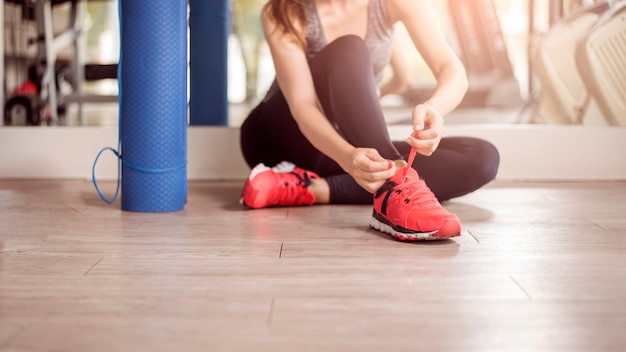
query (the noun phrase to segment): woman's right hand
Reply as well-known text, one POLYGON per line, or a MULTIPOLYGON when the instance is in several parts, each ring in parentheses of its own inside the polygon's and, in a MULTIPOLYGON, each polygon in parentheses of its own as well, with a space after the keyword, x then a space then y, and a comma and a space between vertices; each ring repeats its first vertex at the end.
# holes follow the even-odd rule
POLYGON ((344 169, 355 179, 358 184, 370 193, 376 192, 384 183, 396 173, 398 167, 395 162, 384 158, 380 155, 376 149, 370 148, 355 148, 349 157, 349 161, 344 169))

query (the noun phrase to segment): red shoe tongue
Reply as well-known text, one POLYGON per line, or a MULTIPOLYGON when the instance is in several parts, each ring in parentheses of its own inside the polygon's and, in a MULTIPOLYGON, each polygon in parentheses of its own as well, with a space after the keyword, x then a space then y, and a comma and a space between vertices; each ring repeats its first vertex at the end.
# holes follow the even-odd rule
POLYGON ((402 172, 403 177, 414 178, 419 178, 419 177, 416 170, 409 165, 407 165, 407 166, 403 168, 401 172, 402 172))

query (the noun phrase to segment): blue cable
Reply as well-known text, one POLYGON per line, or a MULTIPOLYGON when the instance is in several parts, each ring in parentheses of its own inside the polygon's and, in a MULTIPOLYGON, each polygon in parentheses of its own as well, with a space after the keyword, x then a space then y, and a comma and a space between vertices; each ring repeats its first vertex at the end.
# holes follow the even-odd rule
MULTIPOLYGON (((117 69, 118 91, 118 145, 117 150, 110 147, 105 147, 99 151, 94 161, 92 168, 92 181, 97 192, 101 199, 108 204, 111 204, 115 202, 119 194, 121 174, 121 164, 122 157, 119 151, 121 151, 121 114, 119 110, 121 106, 122 100, 121 70, 122 64, 122 47, 120 44, 120 50, 117 69), (98 187, 95 174, 96 165, 101 154, 107 150, 112 151, 118 159, 117 184, 115 193, 112 199, 107 199, 98 187)), ((122 37, 122 13, 121 0, 118 0, 118 14, 120 41, 122 37)))
POLYGON ((121 174, 121 169, 119 164, 119 160, 121 160, 121 156, 117 151, 110 147, 105 147, 99 151, 94 161, 92 168, 92 181, 97 192, 101 199, 107 203, 111 204, 115 202, 119 194, 121 174), (117 184, 115 193, 112 199, 107 199, 98 187, 95 175, 95 168, 99 158, 102 153, 107 150, 110 150, 117 156, 118 160, 118 167, 117 184))

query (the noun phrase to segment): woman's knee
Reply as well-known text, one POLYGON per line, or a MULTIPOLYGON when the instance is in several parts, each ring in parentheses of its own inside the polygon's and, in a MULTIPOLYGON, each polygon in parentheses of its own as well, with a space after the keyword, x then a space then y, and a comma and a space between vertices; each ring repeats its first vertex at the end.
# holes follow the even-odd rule
POLYGON ((371 70, 371 62, 369 50, 364 40, 358 36, 354 35, 345 35, 334 40, 323 49, 335 65, 344 63, 348 67, 352 67, 359 66, 366 67, 371 70), (354 65, 356 64, 363 64, 361 65, 354 65))
POLYGON ((445 150, 448 156, 446 164, 465 175, 464 179, 469 188, 478 188, 496 178, 500 160, 500 156, 496 147, 488 141, 482 139, 471 137, 449 137, 441 140, 440 149, 445 150))
POLYGON ((500 162, 500 155, 498 149, 491 143, 485 140, 479 139, 474 139, 474 150, 473 154, 476 173, 476 178, 478 182, 485 184, 495 179, 496 178, 500 162))
POLYGON ((348 51, 361 50, 368 50, 367 45, 363 39, 356 35, 349 34, 349 35, 340 36, 327 45, 327 48, 332 48, 335 46, 341 47, 340 48, 348 51))

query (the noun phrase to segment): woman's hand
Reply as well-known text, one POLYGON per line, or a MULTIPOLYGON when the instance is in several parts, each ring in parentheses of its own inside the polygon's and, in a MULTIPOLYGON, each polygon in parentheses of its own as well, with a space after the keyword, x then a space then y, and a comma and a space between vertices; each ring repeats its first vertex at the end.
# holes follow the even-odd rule
POLYGON ((444 131, 444 122, 443 117, 439 111, 432 105, 428 104, 420 104, 415 107, 412 112, 413 130, 416 132, 407 139, 407 143, 416 148, 419 153, 426 156, 430 156, 438 147, 444 131))
POLYGON ((349 157, 349 163, 344 168, 356 181, 359 185, 372 194, 379 189, 386 181, 394 175, 398 167, 395 162, 384 158, 380 155, 376 149, 370 148, 355 148, 349 157))

